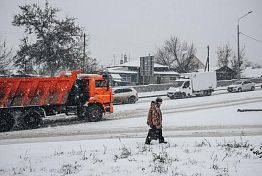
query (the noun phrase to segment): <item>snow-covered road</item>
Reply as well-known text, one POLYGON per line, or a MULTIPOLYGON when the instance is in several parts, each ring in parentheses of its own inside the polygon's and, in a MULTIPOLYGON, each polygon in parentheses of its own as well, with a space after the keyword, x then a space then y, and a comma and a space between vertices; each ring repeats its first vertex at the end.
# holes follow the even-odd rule
MULTIPOLYGON (((208 97, 195 97, 191 98, 181 99, 172 100, 166 97, 162 97, 164 100, 164 102, 161 109, 162 109, 163 114, 167 114, 174 113, 192 111, 214 108, 232 106, 239 105, 256 102, 262 102, 262 91, 258 90, 257 92, 243 92, 240 94, 216 94, 212 96, 208 97)), ((129 105, 119 105, 115 106, 115 113, 107 116, 108 119, 125 118, 132 118, 136 117, 145 116, 149 109, 144 107, 149 107, 150 101, 156 98, 148 98, 146 99, 139 100, 137 104, 129 105)))
MULTIPOLYGON (((163 97, 162 111, 164 118, 164 131, 166 136, 214 136, 247 135, 262 135, 262 112, 237 112, 237 109, 242 108, 257 108, 262 109, 262 89, 251 92, 223 94, 219 93, 208 97, 203 97, 180 99, 171 100, 167 97, 163 97)), ((112 115, 107 115, 105 121, 90 123, 81 123, 51 127, 46 127, 33 130, 17 131, 4 133, 0 133, 0 144, 26 142, 71 140, 84 139, 130 137, 144 137, 148 129, 146 125, 146 118, 150 102, 156 98, 144 98, 146 99, 141 99, 135 104, 118 105, 114 106, 115 111, 112 115)))

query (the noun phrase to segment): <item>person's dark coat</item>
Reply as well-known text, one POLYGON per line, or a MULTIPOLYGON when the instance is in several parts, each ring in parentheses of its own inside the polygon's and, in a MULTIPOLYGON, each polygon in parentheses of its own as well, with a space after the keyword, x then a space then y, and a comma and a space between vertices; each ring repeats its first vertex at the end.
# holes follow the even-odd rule
POLYGON ((148 113, 147 124, 152 128, 161 129, 162 127, 162 115, 159 104, 157 102, 153 101, 151 102, 151 106, 148 113))

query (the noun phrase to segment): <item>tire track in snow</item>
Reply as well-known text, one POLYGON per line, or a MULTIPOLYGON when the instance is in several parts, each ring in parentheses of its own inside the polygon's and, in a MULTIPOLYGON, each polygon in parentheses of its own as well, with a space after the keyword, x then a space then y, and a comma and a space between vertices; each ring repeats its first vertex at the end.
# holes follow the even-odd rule
MULTIPOLYGON (((145 137, 147 132, 147 128, 143 127, 123 129, 113 128, 115 129, 92 129, 72 128, 68 128, 62 123, 57 126, 60 128, 42 128, 34 130, 17 131, 5 133, 0 133, 0 144, 8 143, 12 143, 31 141, 37 141, 68 140, 109 138, 132 137, 145 137), (59 130, 61 129, 69 129, 67 130, 59 130), (64 125, 65 127, 61 127, 64 125)), ((165 136, 170 137, 183 137, 212 136, 232 136, 255 135, 262 135, 262 125, 244 125, 240 126, 232 125, 223 126, 191 127, 168 127, 164 128, 165 136)), ((210 103, 206 103, 189 107, 184 105, 180 106, 173 109, 164 109, 163 114, 186 112, 194 111, 213 108, 225 107, 238 105, 262 101, 262 96, 246 99, 248 98, 244 98, 228 101, 228 100, 217 102, 210 103)), ((147 115, 147 109, 141 109, 139 110, 131 110, 128 112, 117 112, 118 116, 108 117, 107 118, 108 121, 115 120, 130 118, 139 117, 147 115)), ((78 122, 74 124, 83 123, 82 121, 78 122)))
MULTIPOLYGON (((165 114, 177 113, 186 112, 196 111, 200 110, 225 107, 240 105, 249 103, 260 102, 262 101, 262 97, 253 97, 249 99, 244 98, 240 99, 232 100, 229 102, 228 100, 210 103, 204 103, 196 105, 196 104, 190 107, 187 105, 178 106, 173 109, 162 108, 162 113, 165 114)), ((122 111, 115 113, 106 115, 105 118, 106 119, 114 120, 139 117, 147 116, 148 110, 143 109, 139 109, 137 110, 132 110, 122 111)))

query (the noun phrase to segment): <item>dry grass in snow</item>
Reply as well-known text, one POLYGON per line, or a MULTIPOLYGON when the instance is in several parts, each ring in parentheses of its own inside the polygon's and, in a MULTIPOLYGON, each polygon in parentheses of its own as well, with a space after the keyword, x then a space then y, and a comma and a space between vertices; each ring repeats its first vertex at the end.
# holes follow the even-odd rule
POLYGON ((46 176, 85 175, 159 175, 187 176, 214 175, 256 175, 262 171, 262 151, 261 147, 262 141, 261 135, 256 137, 243 137, 211 138, 173 138, 167 139, 168 144, 159 144, 154 140, 152 145, 144 145, 144 139, 139 138, 133 139, 108 139, 80 141, 60 142, 39 143, 4 145, 0 146, 0 152, 1 156, 0 165, 0 175, 4 176, 17 175, 35 176, 36 175, 46 176))

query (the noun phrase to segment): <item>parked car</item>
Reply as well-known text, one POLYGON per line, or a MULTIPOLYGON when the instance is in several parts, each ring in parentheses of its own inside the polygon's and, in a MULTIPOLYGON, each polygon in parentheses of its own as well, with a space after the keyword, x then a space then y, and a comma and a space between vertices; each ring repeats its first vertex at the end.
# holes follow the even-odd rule
POLYGON ((113 88, 113 94, 114 100, 114 104, 118 104, 122 103, 120 104, 127 103, 132 104, 136 102, 137 100, 138 102, 138 95, 137 91, 133 88, 113 88))
POLYGON ((255 89, 255 83, 249 80, 239 80, 241 81, 237 81, 235 82, 231 85, 227 87, 228 92, 235 92, 250 91, 254 91, 255 89))

